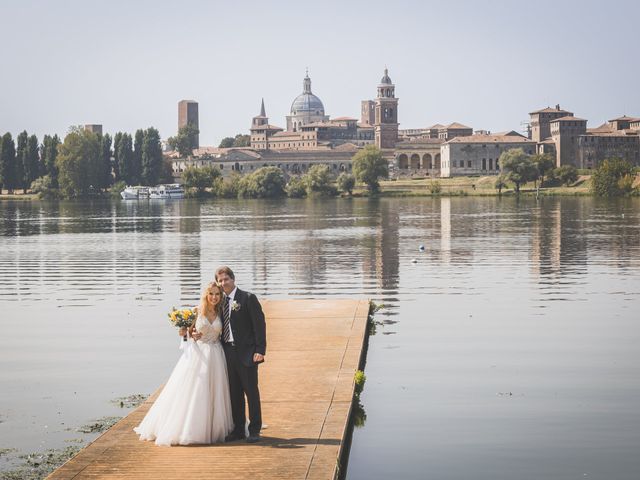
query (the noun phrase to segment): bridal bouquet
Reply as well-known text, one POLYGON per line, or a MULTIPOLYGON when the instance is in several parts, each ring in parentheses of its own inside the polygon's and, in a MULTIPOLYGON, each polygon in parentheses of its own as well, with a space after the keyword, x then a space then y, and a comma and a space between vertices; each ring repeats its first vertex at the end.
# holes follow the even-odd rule
MULTIPOLYGON (((191 309, 177 309, 174 307, 168 315, 171 322, 175 327, 182 328, 188 328, 194 325, 196 317, 195 311, 191 309)), ((187 334, 182 338, 185 342, 187 339, 187 334)))

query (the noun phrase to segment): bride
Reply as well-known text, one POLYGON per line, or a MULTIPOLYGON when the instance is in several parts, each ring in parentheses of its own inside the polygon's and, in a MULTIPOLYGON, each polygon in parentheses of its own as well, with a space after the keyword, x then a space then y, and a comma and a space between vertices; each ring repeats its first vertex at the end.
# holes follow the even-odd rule
POLYGON ((220 340, 222 329, 221 317, 223 290, 214 282, 208 284, 203 293, 199 307, 195 328, 191 328, 189 342, 160 394, 140 424, 133 430, 140 435, 141 440, 155 441, 157 445, 173 445, 206 444, 224 441, 225 437, 233 430, 233 424, 225 355, 220 340))

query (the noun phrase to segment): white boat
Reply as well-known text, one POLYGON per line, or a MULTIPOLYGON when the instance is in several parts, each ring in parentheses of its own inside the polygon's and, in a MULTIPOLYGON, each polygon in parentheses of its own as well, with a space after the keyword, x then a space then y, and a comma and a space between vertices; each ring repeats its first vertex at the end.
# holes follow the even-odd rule
POLYGON ((149 198, 149 187, 141 186, 127 186, 120 194, 124 200, 147 199, 149 198))
POLYGON ((185 192, 183 188, 178 184, 164 184, 149 188, 149 199, 179 199, 183 198, 185 192))

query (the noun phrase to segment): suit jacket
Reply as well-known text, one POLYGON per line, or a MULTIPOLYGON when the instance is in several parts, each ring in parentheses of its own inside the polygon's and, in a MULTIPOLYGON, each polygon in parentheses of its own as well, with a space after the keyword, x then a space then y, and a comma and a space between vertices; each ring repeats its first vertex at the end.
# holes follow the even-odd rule
POLYGON ((238 288, 234 297, 234 301, 240 306, 235 310, 231 309, 230 316, 230 325, 237 351, 242 362, 245 366, 249 367, 258 365, 252 361, 254 353, 266 354, 266 328, 265 317, 261 306, 256 296, 250 292, 246 292, 238 288))

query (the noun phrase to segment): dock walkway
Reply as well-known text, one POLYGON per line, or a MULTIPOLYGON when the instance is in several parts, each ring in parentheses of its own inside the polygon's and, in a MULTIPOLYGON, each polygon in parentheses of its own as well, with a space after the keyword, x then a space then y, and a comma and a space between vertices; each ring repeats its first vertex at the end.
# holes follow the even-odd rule
POLYGON ((153 443, 140 441, 132 429, 140 422, 159 393, 160 389, 141 405, 50 475, 48 479, 159 479, 163 480, 230 479, 334 479, 338 472, 338 464, 347 432, 354 391, 354 374, 360 363, 366 333, 369 305, 367 300, 265 300, 263 304, 267 321, 268 344, 266 362, 260 368, 260 385, 264 426, 261 443, 249 445, 244 442, 201 446, 156 447, 153 443))

